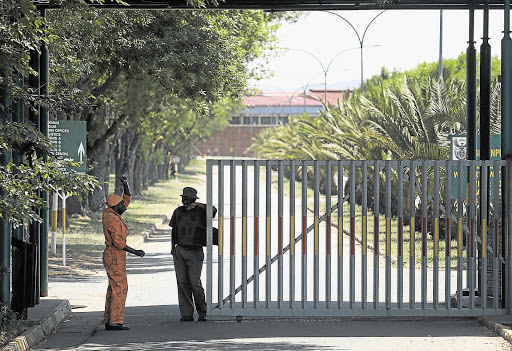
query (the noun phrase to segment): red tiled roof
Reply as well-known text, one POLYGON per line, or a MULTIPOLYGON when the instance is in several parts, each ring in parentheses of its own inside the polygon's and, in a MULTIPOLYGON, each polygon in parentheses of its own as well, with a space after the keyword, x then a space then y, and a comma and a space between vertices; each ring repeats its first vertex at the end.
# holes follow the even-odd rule
POLYGON ((306 95, 306 101, 304 98, 303 93, 276 92, 264 92, 256 95, 244 96, 243 101, 244 105, 249 106, 280 106, 284 105, 295 106, 304 106, 305 104, 309 106, 317 106, 321 107, 322 103, 316 99, 306 95))
MULTIPOLYGON (((243 97, 243 103, 247 106, 281 106, 285 105, 294 106, 316 106, 321 107, 324 99, 324 90, 310 90, 306 92, 306 98, 303 92, 259 92, 254 95, 248 95, 243 97)), ((342 103, 344 90, 327 90, 327 99, 330 104, 337 105, 339 98, 342 103)))
MULTIPOLYGON (((347 92, 347 90, 327 90, 327 101, 331 104, 336 106, 338 103, 338 98, 342 104, 343 100, 343 94, 347 92)), ((323 101, 325 96, 325 91, 320 89, 313 89, 308 91, 308 93, 313 96, 323 101)))

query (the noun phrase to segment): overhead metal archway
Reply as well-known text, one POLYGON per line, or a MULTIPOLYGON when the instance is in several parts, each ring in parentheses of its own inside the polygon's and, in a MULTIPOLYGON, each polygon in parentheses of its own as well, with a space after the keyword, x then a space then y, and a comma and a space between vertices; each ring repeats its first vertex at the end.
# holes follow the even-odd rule
MULTIPOLYGON (((205 7, 209 9, 229 9, 252 10, 283 11, 308 11, 341 10, 345 11, 354 10, 377 10, 381 9, 398 10, 441 10, 483 9, 487 2, 491 9, 504 9, 504 2, 498 0, 480 1, 456 0, 437 0, 433 1, 423 0, 383 0, 379 1, 371 0, 281 0, 220 0, 218 5, 206 5, 205 7)), ((93 6, 101 8, 112 8, 129 7, 135 9, 192 9, 186 0, 155 0, 151 1, 139 0, 124 0, 125 5, 121 4, 117 1, 113 0, 107 0, 100 3, 93 1, 87 1, 93 6)), ((48 8, 55 7, 48 1, 36 1, 37 6, 41 8, 47 7, 48 8)))

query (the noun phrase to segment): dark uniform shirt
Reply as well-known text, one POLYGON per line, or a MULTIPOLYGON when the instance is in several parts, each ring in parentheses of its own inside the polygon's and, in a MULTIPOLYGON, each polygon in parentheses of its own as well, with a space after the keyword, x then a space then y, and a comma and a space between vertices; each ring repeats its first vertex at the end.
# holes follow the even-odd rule
MULTIPOLYGON (((196 206, 190 210, 186 210, 184 206, 178 207, 174 212, 169 223, 169 226, 173 227, 172 234, 172 241, 173 245, 178 245, 188 247, 200 247, 206 245, 206 205, 201 203, 196 203, 196 206)), ((216 215, 217 209, 213 206, 213 218, 216 215)))

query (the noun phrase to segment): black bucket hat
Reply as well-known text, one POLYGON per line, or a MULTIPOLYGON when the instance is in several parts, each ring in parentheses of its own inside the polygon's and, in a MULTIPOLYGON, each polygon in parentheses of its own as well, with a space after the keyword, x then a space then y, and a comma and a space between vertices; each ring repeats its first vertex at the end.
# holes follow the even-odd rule
POLYGON ((199 199, 197 196, 197 190, 191 187, 187 187, 183 188, 183 194, 179 196, 184 196, 189 197, 195 199, 199 199))

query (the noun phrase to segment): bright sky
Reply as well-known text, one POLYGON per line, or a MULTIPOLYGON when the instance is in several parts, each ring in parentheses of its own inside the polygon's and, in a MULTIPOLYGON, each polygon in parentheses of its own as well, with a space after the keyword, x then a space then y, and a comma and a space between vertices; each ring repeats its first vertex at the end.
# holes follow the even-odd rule
MULTIPOLYGON (((360 45, 355 31, 342 19, 335 15, 319 11, 311 13, 297 23, 283 25, 277 35, 280 41, 279 47, 293 49, 284 51, 281 55, 270 62, 270 68, 275 76, 253 84, 257 88, 267 91, 302 91, 306 88, 324 89, 324 74, 327 70, 327 89, 360 87, 360 45)), ((402 71, 411 69, 423 62, 438 62, 439 56, 440 10, 432 11, 391 10, 379 15, 369 27, 363 40, 364 80, 380 72, 382 66, 391 71, 395 69, 402 71)), ((442 49, 444 58, 455 58, 467 50, 469 35, 469 11, 443 10, 443 44, 442 49)), ((503 11, 490 10, 489 33, 492 56, 500 56, 504 16, 503 11)), ((336 11, 349 21, 362 38, 366 27, 380 11, 336 11)), ((475 47, 479 52, 483 31, 483 11, 477 10, 475 14, 475 47)))

